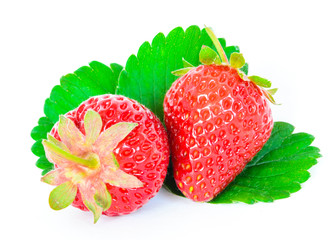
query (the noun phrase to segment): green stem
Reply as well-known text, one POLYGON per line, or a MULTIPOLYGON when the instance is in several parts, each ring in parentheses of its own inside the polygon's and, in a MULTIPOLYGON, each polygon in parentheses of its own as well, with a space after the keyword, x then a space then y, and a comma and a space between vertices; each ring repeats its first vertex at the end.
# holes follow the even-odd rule
POLYGON ((214 44, 217 51, 221 60, 221 62, 223 62, 229 65, 229 62, 227 57, 218 39, 213 32, 209 27, 205 27, 205 29, 213 43, 214 44))
POLYGON ((60 148, 58 146, 51 142, 46 140, 43 140, 43 145, 50 151, 68 161, 93 169, 97 168, 99 165, 99 159, 92 157, 89 159, 84 159, 71 154, 72 153, 67 152, 60 148))

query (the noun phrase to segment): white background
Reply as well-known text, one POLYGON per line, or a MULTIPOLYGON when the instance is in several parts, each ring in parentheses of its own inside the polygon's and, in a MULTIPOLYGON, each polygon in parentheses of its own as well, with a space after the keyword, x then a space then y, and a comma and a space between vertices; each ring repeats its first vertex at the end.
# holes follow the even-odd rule
POLYGON ((12 1, 0 2, 0 81, 1 115, 0 119, 1 155, 0 175, 1 192, 0 199, 1 239, 134 239, 336 239, 335 228, 336 200, 335 173, 336 169, 335 138, 335 70, 335 26, 336 22, 334 1, 225 1, 87 1, 12 1), (30 132, 43 112, 44 100, 48 97, 53 86, 59 83, 59 78, 94 60, 107 64, 114 62, 124 65, 130 55, 137 52, 140 45, 146 40, 151 41, 158 32, 166 34, 179 25, 185 29, 194 24, 201 27, 205 24, 213 28, 218 37, 225 37, 229 45, 238 45, 249 63, 251 75, 256 74, 272 80, 274 86, 279 88, 276 98, 282 105, 273 107, 274 119, 288 122, 296 126, 296 131, 303 131, 313 134, 316 138, 314 145, 320 147, 323 156, 311 170, 311 178, 302 185, 302 189, 288 198, 271 203, 215 205, 195 203, 168 193, 164 189, 139 211, 126 216, 110 218, 103 216, 95 226, 91 214, 70 207, 57 213, 48 207, 48 196, 52 187, 40 182, 40 170, 35 167, 36 157, 29 151, 33 141, 30 137, 30 132))

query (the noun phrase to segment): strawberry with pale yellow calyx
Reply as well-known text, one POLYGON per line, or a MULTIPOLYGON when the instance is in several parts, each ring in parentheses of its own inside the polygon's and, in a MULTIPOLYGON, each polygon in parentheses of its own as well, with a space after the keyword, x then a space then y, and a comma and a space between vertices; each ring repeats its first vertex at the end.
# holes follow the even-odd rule
POLYGON ((42 177, 42 181, 57 186, 51 193, 49 199, 50 207, 55 210, 60 210, 70 205, 74 200, 78 190, 86 207, 94 214, 94 222, 97 222, 103 211, 109 209, 112 201, 111 196, 106 187, 106 183, 115 186, 125 188, 139 188, 144 185, 138 178, 121 170, 113 152, 118 143, 124 139, 138 124, 129 122, 119 122, 102 132, 102 120, 99 114, 92 110, 88 110, 85 115, 84 122, 85 136, 81 133, 72 120, 64 116, 60 116, 58 132, 61 142, 48 133, 48 139, 42 142, 48 159, 58 167, 42 177))

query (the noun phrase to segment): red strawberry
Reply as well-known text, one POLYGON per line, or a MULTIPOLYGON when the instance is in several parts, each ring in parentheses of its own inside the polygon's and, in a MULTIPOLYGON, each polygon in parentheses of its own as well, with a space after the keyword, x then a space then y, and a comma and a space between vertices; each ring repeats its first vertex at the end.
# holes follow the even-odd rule
POLYGON ((248 77, 238 69, 246 63, 241 54, 232 54, 230 60, 231 66, 227 60, 225 54, 210 29, 206 29, 214 42, 220 57, 211 49, 204 46, 200 53, 200 61, 205 64, 195 68, 190 67, 174 72, 183 76, 175 81, 167 93, 164 102, 165 121, 170 142, 174 176, 177 186, 185 196, 195 201, 208 201, 212 199, 226 187, 243 170, 245 166, 265 144, 271 134, 273 123, 270 106, 265 96, 273 102, 271 94, 264 89, 255 83, 269 88, 270 83, 265 79, 256 76, 248 77))
POLYGON ((55 164, 55 169, 42 177, 42 181, 54 185, 58 185, 50 194, 49 202, 51 207, 56 210, 72 205, 83 210, 91 210, 94 214, 94 223, 102 214, 110 216, 128 214, 141 207, 158 192, 163 183, 167 170, 169 159, 169 150, 166 132, 158 118, 149 110, 137 102, 122 96, 114 95, 102 95, 91 98, 84 102, 77 108, 60 117, 60 121, 56 123, 48 137, 43 143, 48 159, 55 164))

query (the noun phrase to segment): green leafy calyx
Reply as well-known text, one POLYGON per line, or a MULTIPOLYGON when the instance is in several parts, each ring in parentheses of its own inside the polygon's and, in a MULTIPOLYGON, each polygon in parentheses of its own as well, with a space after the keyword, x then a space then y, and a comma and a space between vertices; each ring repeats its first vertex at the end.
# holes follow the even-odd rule
POLYGON ((268 80, 264 78, 257 76, 249 76, 248 78, 253 82, 259 86, 266 88, 270 88, 271 86, 271 82, 268 80))
MULTIPOLYGON (((214 33, 210 28, 206 27, 205 30, 212 42, 216 50, 217 51, 213 50, 210 46, 203 45, 199 53, 199 62, 205 65, 226 65, 231 67, 235 69, 242 80, 246 81, 250 81, 259 87, 260 87, 263 94, 271 103, 276 104, 273 97, 274 91, 269 92, 269 91, 265 89, 271 87, 271 82, 264 78, 256 76, 252 76, 248 77, 245 73, 244 67, 247 66, 244 58, 242 54, 237 52, 233 52, 230 56, 230 61, 227 57, 222 45, 219 40, 214 33)), ((195 67, 184 59, 182 58, 183 68, 173 71, 172 70, 172 74, 179 77, 186 74, 195 67)))
POLYGON ((221 64, 221 60, 219 56, 214 50, 209 47, 204 45, 205 46, 202 46, 199 56, 199 58, 200 62, 206 65, 217 64, 221 64))
POLYGON ((172 72, 173 75, 178 76, 182 76, 189 72, 191 70, 195 68, 193 67, 187 67, 173 71, 172 72))
MULTIPOLYGON (((230 57, 230 62, 228 59, 222 46, 220 42, 213 32, 210 28, 206 27, 205 29, 207 33, 212 41, 216 49, 216 51, 209 47, 204 45, 201 49, 199 55, 199 60, 202 64, 206 65, 210 65, 214 64, 219 65, 227 65, 237 70, 237 72, 241 79, 245 81, 251 81, 262 89, 262 92, 264 95, 271 103, 276 104, 274 99, 272 95, 276 92, 273 91, 269 92, 263 88, 267 88, 271 87, 271 82, 265 78, 254 76, 249 77, 244 73, 243 68, 246 63, 244 58, 241 53, 233 52, 230 57)), ((191 70, 195 68, 183 59, 183 64, 184 68, 173 71, 172 74, 176 76, 183 76, 191 70)))
POLYGON ((78 189, 80 193, 84 203, 89 210, 94 213, 94 223, 99 219, 100 215, 110 207, 112 202, 110 193, 107 190, 106 183, 116 186, 126 188, 138 188, 143 186, 142 182, 134 176, 126 173, 119 168, 118 161, 112 152, 117 146, 138 124, 134 123, 121 122, 114 125, 102 132, 102 120, 99 114, 92 110, 88 110, 84 117, 84 123, 85 135, 77 128, 73 121, 64 116, 61 116, 58 124, 58 131, 61 141, 48 134, 47 139, 42 141, 48 160, 58 166, 55 170, 51 171, 42 177, 42 181, 49 184, 57 186, 51 193, 49 197, 49 203, 51 208, 55 210, 60 210, 70 205, 74 200, 78 189))

